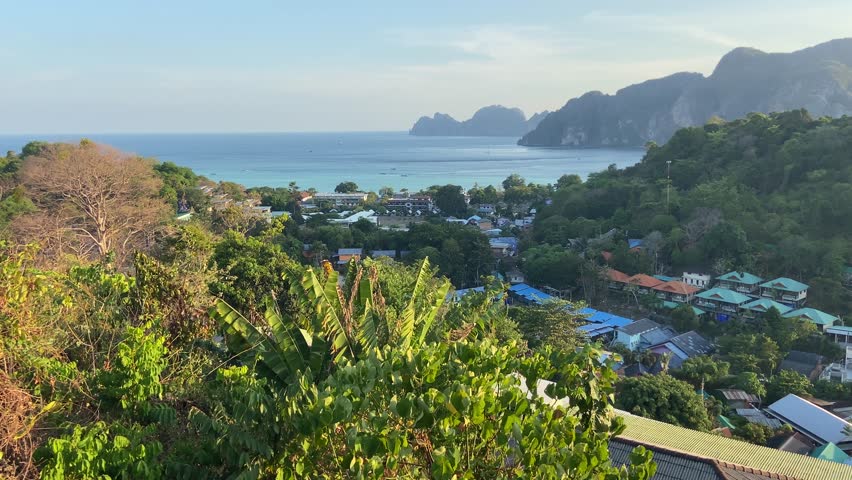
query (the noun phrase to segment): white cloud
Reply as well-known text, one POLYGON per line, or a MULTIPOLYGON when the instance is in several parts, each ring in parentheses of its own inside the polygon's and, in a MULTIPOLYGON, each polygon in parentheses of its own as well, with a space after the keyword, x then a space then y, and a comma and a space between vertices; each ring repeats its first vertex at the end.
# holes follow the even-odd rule
POLYGON ((715 45, 733 48, 743 45, 742 41, 700 25, 690 23, 688 19, 644 14, 614 14, 603 11, 594 11, 583 16, 582 20, 586 22, 633 29, 672 34, 715 45))

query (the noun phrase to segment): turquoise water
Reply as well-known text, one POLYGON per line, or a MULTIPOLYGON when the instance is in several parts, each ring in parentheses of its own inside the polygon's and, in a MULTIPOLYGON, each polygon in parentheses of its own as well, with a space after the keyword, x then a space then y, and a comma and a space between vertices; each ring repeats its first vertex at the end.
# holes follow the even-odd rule
MULTIPOLYGON (((469 187, 475 183, 499 185, 509 174, 519 173, 529 181, 553 184, 562 174, 571 173, 584 177, 611 164, 623 167, 637 163, 644 152, 640 149, 592 149, 538 148, 518 146, 514 137, 415 137, 403 132, 351 132, 344 133, 170 134, 118 134, 84 135, 90 139, 141 155, 186 166, 214 180, 230 180, 249 186, 285 186, 293 180, 303 188, 314 187, 321 191, 332 190, 340 181, 355 181, 362 189, 376 191, 383 186, 416 190, 436 184, 451 183, 469 187)), ((0 152, 18 150, 30 140, 58 141, 77 141, 82 135, 0 135, 0 152)))

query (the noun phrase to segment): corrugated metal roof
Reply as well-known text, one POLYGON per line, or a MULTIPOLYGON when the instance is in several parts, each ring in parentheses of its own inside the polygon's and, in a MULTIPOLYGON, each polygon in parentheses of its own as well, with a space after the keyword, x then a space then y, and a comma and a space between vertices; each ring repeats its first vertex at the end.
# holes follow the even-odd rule
POLYGON ((838 319, 838 317, 813 308, 801 308, 789 312, 783 315, 784 317, 791 318, 805 318, 816 324, 825 325, 833 325, 838 319))
POLYGON ((718 391, 723 395, 726 400, 736 400, 745 401, 751 403, 757 403, 761 400, 755 395, 751 394, 739 389, 719 389, 718 391))
POLYGON ((751 300, 751 298, 741 293, 726 289, 716 287, 706 291, 696 294, 697 297, 710 300, 715 300, 738 305, 745 303, 751 300))
POLYGON ((767 407, 767 412, 792 426, 798 431, 816 437, 823 442, 829 442, 840 443, 851 440, 844 432, 844 428, 852 428, 852 424, 809 402, 793 394, 789 394, 767 407))
POLYGON ((748 285, 754 285, 760 283, 763 279, 747 272, 741 272, 733 271, 718 277, 718 280, 722 280, 727 281, 740 283, 748 285))
POLYGON ((761 284, 760 287, 765 288, 769 288, 793 292, 800 292, 808 289, 808 285, 786 277, 780 277, 761 284))
POLYGON ((760 298, 741 306, 743 308, 759 312, 765 312, 774 307, 782 314, 789 312, 792 308, 788 306, 767 298, 760 298))
POLYGON ((626 326, 619 328, 619 330, 626 334, 631 336, 639 334, 656 329, 660 328, 659 324, 649 319, 645 318, 646 319, 641 319, 626 326))
POLYGON ((618 437, 633 441, 651 448, 657 446, 715 460, 723 466, 738 465, 804 480, 850 480, 852 476, 852 467, 836 463, 828 462, 801 455, 776 450, 713 434, 696 431, 619 411, 618 414, 624 418, 626 430, 618 437))

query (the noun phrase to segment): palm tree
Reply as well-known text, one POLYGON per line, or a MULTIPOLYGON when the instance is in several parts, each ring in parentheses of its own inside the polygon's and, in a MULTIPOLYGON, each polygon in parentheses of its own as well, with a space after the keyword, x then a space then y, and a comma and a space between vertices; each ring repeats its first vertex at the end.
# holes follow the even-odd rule
POLYGON ((356 360, 362 353, 373 352, 381 356, 380 347, 389 342, 406 349, 424 343, 449 291, 450 283, 443 279, 431 297, 427 289, 431 275, 428 259, 424 259, 419 268, 415 283, 406 297, 408 301, 398 317, 387 316, 376 266, 365 267, 353 261, 349 264, 345 280, 341 286, 337 275, 326 261, 319 273, 310 266, 301 271, 289 271, 285 275, 291 284, 291 293, 308 311, 307 320, 282 316, 274 301, 267 300, 263 326, 257 327, 222 299, 211 309, 211 315, 223 328, 229 349, 246 363, 256 363, 258 371, 283 387, 291 386, 300 373, 324 376, 335 365, 347 360, 356 360))

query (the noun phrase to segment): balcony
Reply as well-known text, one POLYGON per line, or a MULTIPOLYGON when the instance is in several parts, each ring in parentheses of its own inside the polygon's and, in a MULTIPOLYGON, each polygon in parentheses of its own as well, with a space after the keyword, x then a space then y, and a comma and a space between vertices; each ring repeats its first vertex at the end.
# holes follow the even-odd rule
POLYGON ((736 306, 726 305, 722 305, 721 308, 722 311, 729 312, 736 314, 738 312, 738 308, 736 306))
POLYGON ((696 301, 696 304, 701 307, 705 307, 713 309, 717 308, 717 305, 713 302, 700 299, 696 301))

